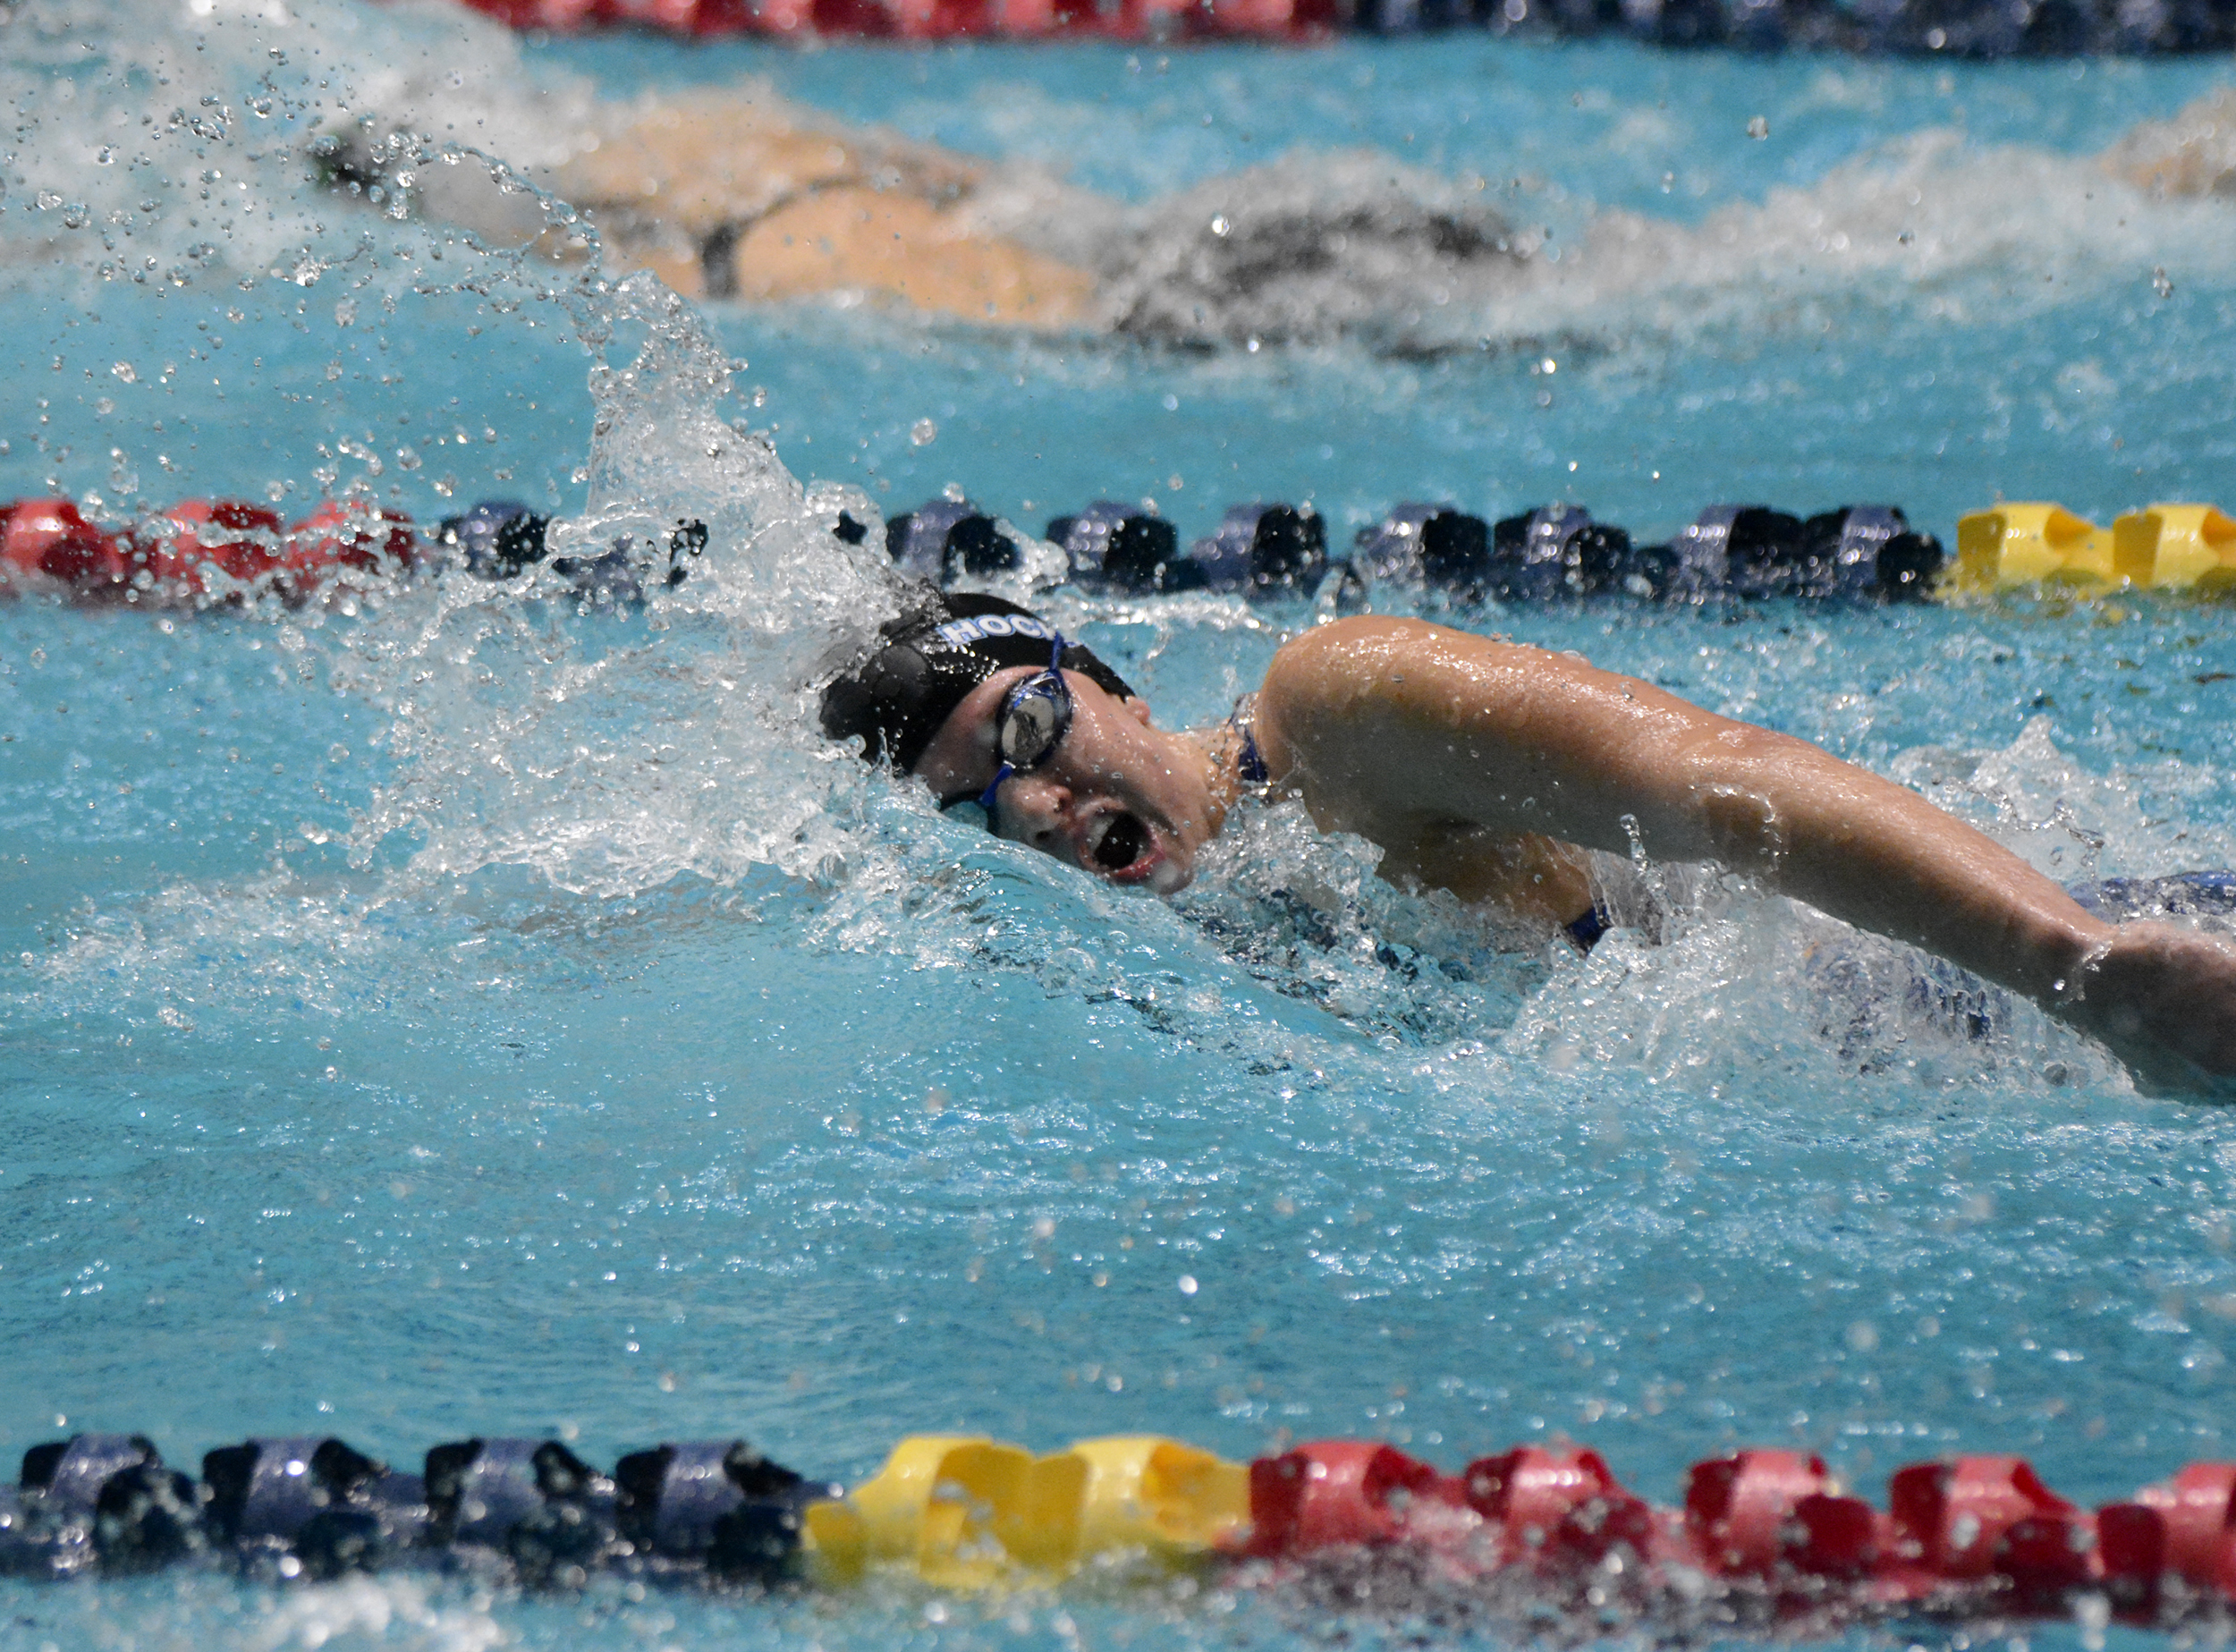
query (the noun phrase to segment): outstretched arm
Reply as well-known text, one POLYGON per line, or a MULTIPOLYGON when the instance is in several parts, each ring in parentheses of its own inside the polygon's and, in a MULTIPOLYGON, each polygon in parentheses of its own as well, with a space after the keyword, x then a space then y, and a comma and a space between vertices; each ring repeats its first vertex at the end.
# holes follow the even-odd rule
POLYGON ((1714 860, 1855 925, 1920 945, 2029 996, 2112 1041, 2130 1061, 2149 1070, 2169 1051, 2215 1073, 2236 1073, 2236 949, 2160 925, 2112 927, 2090 918, 2058 885, 1987 838, 1911 792, 1799 740, 1715 716, 1643 682, 1564 657, 1406 620, 1359 619, 1320 627, 1281 650, 1259 697, 1259 733, 1268 761, 1292 779, 1324 826, 1359 832, 1419 860, 1425 848, 1464 833, 1541 833, 1596 848, 1627 852, 1630 830, 1659 860, 1714 860))

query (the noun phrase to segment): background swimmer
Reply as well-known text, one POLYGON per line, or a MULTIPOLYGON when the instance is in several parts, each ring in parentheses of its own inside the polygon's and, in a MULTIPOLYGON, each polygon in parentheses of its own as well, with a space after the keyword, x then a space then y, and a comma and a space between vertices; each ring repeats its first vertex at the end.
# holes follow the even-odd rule
POLYGON ((1713 714, 1645 682, 1563 656, 1407 619, 1353 618, 1310 630, 1276 653, 1261 688, 1224 724, 1168 733, 1121 678, 1029 612, 995 597, 932 598, 886 629, 883 647, 826 691, 824 727, 927 782, 944 804, 979 801, 995 831, 1110 881, 1178 892, 1246 789, 1300 797, 1322 830, 1353 833, 1383 846, 1383 875, 1571 931, 1597 916, 1584 849, 1719 862, 1855 926, 1921 946, 2027 996, 2109 1044, 2139 1074, 2189 1087, 2236 1076, 2236 948, 2162 922, 2105 923, 2008 851, 1912 792, 1794 738, 1713 714))
MULTIPOLYGON (((1104 334, 1202 345, 1353 339, 1402 353, 1479 349, 1486 335, 1522 341, 1599 333, 1607 302, 1819 272, 1837 288, 1874 267, 1916 281, 2039 233, 2037 216, 1993 222, 1964 185, 1983 165, 1949 127, 1751 205, 1729 204, 1704 223, 1607 205, 1554 233, 1542 195, 1552 181, 1504 175, 1528 151, 1452 174, 1370 148, 1300 148, 1138 201, 1088 188, 1044 165, 974 156, 810 107, 754 79, 621 100, 551 79, 510 89, 508 159, 520 175, 580 209, 614 273, 648 268, 684 296, 772 304, 821 297, 1078 337, 1104 334)), ((448 82, 402 77, 382 93, 385 141, 351 122, 329 125, 312 145, 317 169, 335 191, 465 227, 495 243, 530 242, 561 260, 589 257, 588 238, 552 228, 535 198, 479 167, 434 165, 405 131, 425 131, 436 144, 488 140, 448 82)), ((2220 88, 2160 121, 2141 121, 2077 171, 2041 147, 2006 147, 1995 158, 2113 241, 2136 202, 2129 193, 2226 199, 2236 172, 2236 93, 2220 88)))

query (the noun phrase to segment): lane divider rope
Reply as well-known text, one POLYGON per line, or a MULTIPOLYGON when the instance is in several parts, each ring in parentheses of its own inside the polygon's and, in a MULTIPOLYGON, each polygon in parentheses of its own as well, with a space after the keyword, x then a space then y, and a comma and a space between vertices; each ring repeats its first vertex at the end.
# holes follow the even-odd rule
MULTIPOLYGON (((1545 505, 1491 521, 1444 503, 1406 502, 1356 532, 1349 555, 1330 555, 1326 523, 1311 504, 1261 501, 1230 506, 1215 529, 1182 549, 1174 526, 1149 511, 1103 500, 1048 521, 1046 537, 1065 553, 1069 580, 1084 590, 1123 593, 1234 592, 1254 599, 1320 598, 1344 607, 1391 589, 1522 605, 1612 596, 1679 605, 1782 597, 1855 603, 1978 599, 2020 592, 2054 597, 2141 593, 2236 597, 2236 520, 2212 504, 2162 503, 2122 514, 2105 529, 2052 502, 2005 503, 1960 518, 1954 560, 1896 505, 1846 505, 1805 517, 1758 504, 1712 504, 1668 542, 1646 543, 1576 504, 1545 505)), ((422 533, 406 517, 357 498, 326 502, 292 525, 270 508, 244 501, 189 499, 117 529, 91 522, 69 498, 44 497, 0 504, 0 596, 46 596, 77 604, 205 609, 274 597, 294 605, 335 589, 455 566, 481 580, 509 580, 542 563, 595 601, 635 601, 648 581, 681 584, 708 543, 704 523, 678 521, 664 545, 619 540, 598 555, 549 557, 546 518, 516 501, 487 500, 422 533)), ((943 585, 1016 571, 1026 561, 1016 532, 966 500, 936 499, 884 523, 884 548, 902 570, 943 585)), ((870 527, 841 511, 829 526, 836 538, 866 544, 870 527)))
POLYGON ((2236 1463, 2196 1462, 2130 1498, 2088 1512, 2054 1491, 2017 1455, 1955 1455, 1896 1469, 1883 1509, 1854 1495, 1812 1453, 1744 1449, 1692 1465, 1679 1507, 1655 1506, 1620 1483, 1598 1452, 1573 1446, 1517 1446, 1448 1473, 1383 1443, 1352 1440, 1309 1442, 1243 1465, 1163 1436, 1132 1435, 1088 1439, 1046 1455, 980 1436, 923 1435, 899 1440, 877 1474, 852 1489, 801 1477, 739 1440, 660 1444, 600 1472, 557 1440, 483 1437, 434 1446, 418 1475, 395 1471, 334 1437, 256 1438, 206 1453, 199 1482, 168 1466, 144 1436, 85 1434, 30 1449, 15 1487, 0 1489, 0 1572, 23 1577, 130 1573, 175 1563, 225 1564, 267 1579, 319 1578, 403 1565, 500 1572, 529 1587, 577 1587, 598 1572, 723 1585, 844 1588, 884 1573, 954 1591, 1050 1586, 1090 1567, 1206 1572, 1245 1586, 1278 1589, 1330 1564, 1380 1564, 1461 1588, 1518 1588, 1554 1603, 1620 1597, 1642 1609, 1728 1588, 1789 1614, 2089 1616, 2153 1625, 2236 1604, 2236 1463))

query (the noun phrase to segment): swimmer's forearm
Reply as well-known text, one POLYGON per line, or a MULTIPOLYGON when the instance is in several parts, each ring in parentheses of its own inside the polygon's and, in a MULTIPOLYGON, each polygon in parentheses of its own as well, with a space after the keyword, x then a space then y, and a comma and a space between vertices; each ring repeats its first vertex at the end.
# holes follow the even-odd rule
MULTIPOLYGON (((1918 945, 2048 1005, 2061 1003, 2083 957, 2113 932, 2079 906, 2062 888, 2002 846, 1910 791, 1787 737, 1749 729, 1746 755, 1715 763, 1677 800, 1663 842, 1681 841, 1691 826, 1707 857, 1758 877, 1766 885, 1862 928, 1918 945)), ((1647 852, 1666 852, 1648 832, 1647 852)))
MULTIPOLYGON (((1724 727, 1679 751, 1615 754, 1641 848, 1657 860, 1710 860, 1758 878, 1766 886, 1867 930, 1919 945, 2045 1004, 2057 1004, 2085 953, 2109 936, 2063 889, 2003 847, 1909 791, 1800 741, 1716 719, 1724 727)), ((1592 830, 1610 806, 1604 802, 1547 824, 1551 833, 1592 830)))

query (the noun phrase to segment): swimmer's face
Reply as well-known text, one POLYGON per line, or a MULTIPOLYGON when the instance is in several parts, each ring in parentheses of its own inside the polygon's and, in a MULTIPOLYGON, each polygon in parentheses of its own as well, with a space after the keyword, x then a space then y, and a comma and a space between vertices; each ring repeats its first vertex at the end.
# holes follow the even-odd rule
MULTIPOLYGON (((1063 673, 1074 703, 1073 721, 1048 759, 1030 773, 1014 775, 1000 788, 995 821, 1001 835, 1032 846, 1106 880, 1173 893, 1192 879, 1198 851, 1216 832, 1224 813, 1212 793, 1208 768, 1194 744, 1156 730, 1143 701, 1118 699, 1081 674, 1063 673)), ((995 717, 1012 687, 1038 669, 1024 665, 999 672, 977 687, 952 713, 913 769, 941 798, 979 794, 997 773, 995 717)))

